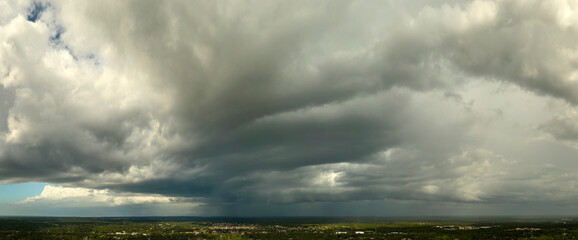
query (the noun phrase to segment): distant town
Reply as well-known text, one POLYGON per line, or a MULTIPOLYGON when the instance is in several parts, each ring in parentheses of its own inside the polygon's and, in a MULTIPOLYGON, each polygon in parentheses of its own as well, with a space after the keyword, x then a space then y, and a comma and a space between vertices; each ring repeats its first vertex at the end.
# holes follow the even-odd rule
POLYGON ((481 219, 453 218, 428 219, 427 221, 416 221, 412 219, 348 218, 215 218, 171 217, 76 218, 59 217, 1 217, 0 222, 0 239, 65 239, 144 239, 148 240, 159 239, 285 239, 289 240, 306 239, 387 239, 398 240, 433 239, 576 239, 578 235, 578 221, 566 218, 485 218, 481 219))

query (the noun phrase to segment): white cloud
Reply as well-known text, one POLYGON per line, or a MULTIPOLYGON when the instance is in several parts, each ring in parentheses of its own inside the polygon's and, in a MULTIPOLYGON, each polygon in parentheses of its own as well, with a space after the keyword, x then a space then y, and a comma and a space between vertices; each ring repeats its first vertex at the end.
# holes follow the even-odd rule
POLYGON ((141 215, 148 216, 155 215, 159 216, 172 215, 199 215, 200 209, 204 204, 202 199, 195 198, 175 197, 169 197, 158 194, 125 193, 114 192, 107 189, 95 189, 75 187, 67 187, 55 185, 46 185, 40 195, 29 197, 24 200, 11 204, 12 211, 22 214, 31 214, 36 215, 40 214, 55 215, 78 215, 80 211, 85 215, 92 216, 115 215, 129 215, 134 216, 141 215))
POLYGON ((99 204, 111 206, 138 204, 165 204, 177 202, 182 202, 186 200, 185 198, 172 197, 168 197, 157 194, 142 194, 120 193, 116 193, 106 189, 101 190, 85 188, 56 186, 52 185, 46 185, 40 195, 26 198, 26 199, 20 202, 21 204, 42 203, 58 203, 59 205, 70 204, 84 206, 99 205, 99 204))

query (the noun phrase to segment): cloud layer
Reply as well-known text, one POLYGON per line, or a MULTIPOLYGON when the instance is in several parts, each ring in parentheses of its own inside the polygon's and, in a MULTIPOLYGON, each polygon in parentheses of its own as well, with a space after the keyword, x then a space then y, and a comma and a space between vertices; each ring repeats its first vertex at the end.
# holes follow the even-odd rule
POLYGON ((24 203, 54 201, 51 193, 91 192, 103 199, 137 199, 129 196, 150 196, 194 202, 202 201, 206 206, 231 210, 243 204, 285 205, 304 203, 342 203, 370 201, 415 201, 428 203, 499 204, 546 203, 569 204, 577 195, 578 174, 574 169, 578 132, 575 106, 578 102, 577 63, 578 5, 571 1, 422 1, 402 2, 294 1, 285 3, 256 1, 238 3, 174 1, 89 1, 62 1, 48 2, 1 2, 0 12, 0 182, 7 183, 36 181, 58 184, 24 203), (110 197, 110 191, 125 197, 110 197))

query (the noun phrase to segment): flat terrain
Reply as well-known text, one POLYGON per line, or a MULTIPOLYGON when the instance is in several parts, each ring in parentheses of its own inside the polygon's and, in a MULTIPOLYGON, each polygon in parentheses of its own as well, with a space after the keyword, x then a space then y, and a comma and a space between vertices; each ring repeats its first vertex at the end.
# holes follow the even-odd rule
POLYGON ((224 218, 166 217, 79 218, 69 217, 0 217, 0 239, 169 239, 393 239, 499 239, 576 239, 578 235, 578 218, 562 217, 535 218, 531 217, 519 218, 492 218, 488 217, 472 218, 325 218, 224 218))

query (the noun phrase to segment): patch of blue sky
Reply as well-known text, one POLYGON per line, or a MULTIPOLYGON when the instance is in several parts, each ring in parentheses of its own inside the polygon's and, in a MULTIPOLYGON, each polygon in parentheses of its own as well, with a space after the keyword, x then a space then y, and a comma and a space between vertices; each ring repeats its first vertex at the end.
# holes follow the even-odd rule
POLYGON ((0 203, 6 203, 20 201, 33 196, 39 195, 47 184, 45 183, 31 182, 33 183, 22 183, 16 184, 0 185, 0 203))
POLYGON ((60 43, 61 41, 61 36, 64 31, 64 28, 60 26, 56 26, 56 32, 51 36, 50 37, 49 41, 56 45, 60 43))
MULTIPOLYGON (((100 65, 102 63, 97 56, 93 53, 87 54, 89 55, 80 56, 73 51, 65 42, 63 42, 61 38, 63 33, 66 31, 64 27, 55 22, 51 22, 53 23, 55 28, 49 39, 50 43, 51 43, 52 47, 63 49, 69 52, 69 53, 75 61, 79 61, 79 59, 88 59, 93 61, 96 66, 100 65)), ((47 9, 51 7, 50 3, 45 3, 35 2, 29 7, 28 11, 27 20, 32 22, 36 22, 47 9)))
POLYGON ((84 59, 90 60, 94 62, 94 65, 100 65, 100 61, 96 54, 92 53, 90 53, 86 55, 82 55, 76 54, 72 48, 64 42, 61 40, 61 36, 64 32, 65 30, 64 28, 60 26, 56 26, 56 31, 49 39, 51 43, 54 48, 63 49, 67 51, 74 60, 74 61, 78 62, 79 60, 84 59))
POLYGON ((41 16, 44 11, 47 7, 47 5, 45 5, 39 2, 34 2, 29 9, 27 16, 27 20, 32 22, 36 22, 41 16))

